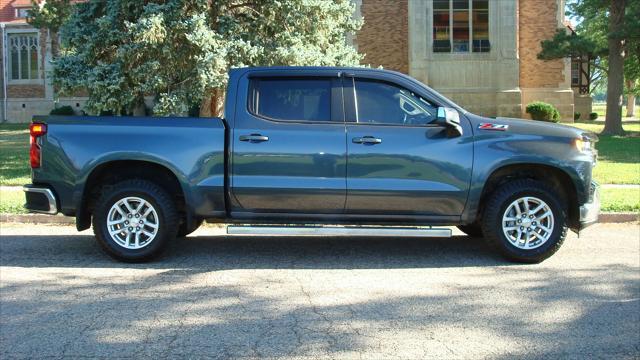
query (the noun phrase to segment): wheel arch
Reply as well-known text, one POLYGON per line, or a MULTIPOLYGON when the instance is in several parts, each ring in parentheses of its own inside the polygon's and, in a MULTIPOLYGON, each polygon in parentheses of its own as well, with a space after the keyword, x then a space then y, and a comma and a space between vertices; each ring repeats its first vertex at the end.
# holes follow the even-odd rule
POLYGON ((91 218, 95 202, 104 186, 108 186, 124 180, 136 178, 148 180, 153 182, 167 191, 172 196, 177 209, 181 213, 189 220, 191 211, 188 209, 186 197, 189 195, 185 190, 183 185, 174 171, 162 164, 148 160, 112 160, 103 162, 95 166, 88 174, 84 183, 78 203, 76 214, 76 226, 78 230, 83 230, 89 228, 91 223, 91 218))
POLYGON ((487 178, 482 188, 474 221, 481 217, 484 209, 483 206, 486 202, 487 197, 491 195, 499 186, 513 180, 520 179, 530 179, 542 182, 548 185, 558 193, 561 197, 561 202, 567 205, 569 226, 573 228, 579 220, 579 204, 577 188, 571 175, 561 168, 551 165, 535 163, 516 163, 502 166, 493 170, 487 178))

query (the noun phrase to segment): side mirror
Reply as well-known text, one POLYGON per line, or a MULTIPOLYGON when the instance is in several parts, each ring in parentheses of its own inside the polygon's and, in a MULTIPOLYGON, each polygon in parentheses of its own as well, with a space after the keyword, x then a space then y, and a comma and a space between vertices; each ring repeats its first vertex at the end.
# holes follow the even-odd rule
POLYGON ((438 107, 437 112, 437 116, 436 123, 443 126, 447 129, 447 134, 451 137, 455 137, 460 136, 464 133, 460 124, 459 113, 454 108, 444 107, 438 107))

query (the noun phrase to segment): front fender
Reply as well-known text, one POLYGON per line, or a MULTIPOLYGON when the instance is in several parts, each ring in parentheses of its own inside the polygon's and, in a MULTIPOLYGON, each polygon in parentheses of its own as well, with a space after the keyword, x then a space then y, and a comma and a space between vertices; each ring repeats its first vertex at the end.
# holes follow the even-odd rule
POLYGON ((588 185, 591 181, 592 158, 588 155, 577 151, 571 144, 571 139, 545 136, 541 135, 530 135, 502 134, 480 134, 476 137, 474 159, 474 173, 472 177, 468 203, 462 218, 463 222, 470 222, 475 220, 481 205, 480 203, 484 188, 492 174, 507 166, 520 165, 534 165, 551 167, 565 173, 571 180, 573 186, 576 190, 576 197, 579 203, 587 202, 589 192, 588 185))

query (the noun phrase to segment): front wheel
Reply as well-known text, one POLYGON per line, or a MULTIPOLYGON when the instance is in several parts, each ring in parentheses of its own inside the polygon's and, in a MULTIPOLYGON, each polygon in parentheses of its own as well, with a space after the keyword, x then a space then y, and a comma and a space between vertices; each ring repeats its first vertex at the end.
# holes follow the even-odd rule
POLYGON ((97 201, 93 216, 93 230, 99 244, 106 253, 116 259, 128 262, 140 262, 149 260, 159 255, 164 249, 169 241, 175 239, 178 226, 178 216, 175 205, 166 191, 153 183, 145 180, 136 180, 122 181, 109 187, 97 201))
POLYGON ((539 263, 554 254, 561 246, 567 234, 567 209, 557 200, 561 198, 554 190, 541 182, 527 179, 512 181, 500 186, 491 196, 485 208, 482 221, 482 228, 486 241, 508 259, 513 261, 529 263, 539 263))

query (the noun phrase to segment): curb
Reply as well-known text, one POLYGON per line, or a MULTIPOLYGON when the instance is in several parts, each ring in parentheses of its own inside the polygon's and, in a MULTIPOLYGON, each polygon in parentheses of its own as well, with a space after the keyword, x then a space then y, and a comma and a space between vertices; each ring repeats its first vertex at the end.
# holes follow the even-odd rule
MULTIPOLYGON (((53 215, 35 214, 0 214, 0 222, 5 223, 21 223, 46 224, 75 225, 75 218, 59 215, 51 216, 53 215)), ((617 223, 636 222, 640 221, 640 213, 600 213, 598 223, 617 223)))
POLYGON ((640 213, 600 213, 598 221, 600 223, 616 223, 635 222, 640 221, 640 213))
POLYGON ((75 225, 75 218, 61 215, 28 214, 8 214, 0 214, 0 222, 7 223, 21 223, 44 224, 54 224, 71 225, 75 225))

